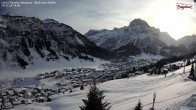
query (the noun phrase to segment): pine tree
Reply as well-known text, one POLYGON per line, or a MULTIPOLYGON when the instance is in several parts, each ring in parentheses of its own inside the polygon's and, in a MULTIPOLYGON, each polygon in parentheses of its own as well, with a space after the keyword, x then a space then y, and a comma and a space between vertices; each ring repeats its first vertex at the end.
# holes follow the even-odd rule
POLYGON ((188 59, 186 65, 186 66, 191 65, 191 63, 190 59, 188 59))
POLYGON ((189 76, 192 78, 194 78, 194 64, 192 64, 192 65, 189 76))
POLYGON ((84 85, 80 86, 80 90, 84 90, 84 86, 82 86, 84 85))
POLYGON ((135 71, 136 73, 136 68, 134 66, 132 69, 133 74, 135 71))
POLYGON ((134 109, 135 110, 142 110, 142 104, 140 100, 139 100, 137 104, 134 109))
POLYGON ((87 100, 85 99, 82 100, 84 104, 84 106, 80 106, 80 109, 83 110, 110 110, 111 106, 110 107, 110 102, 109 104, 106 100, 106 102, 102 102, 105 96, 104 96, 102 91, 98 91, 100 90, 96 87, 96 83, 95 83, 90 87, 89 92, 87 95, 88 100, 87 98, 87 100))

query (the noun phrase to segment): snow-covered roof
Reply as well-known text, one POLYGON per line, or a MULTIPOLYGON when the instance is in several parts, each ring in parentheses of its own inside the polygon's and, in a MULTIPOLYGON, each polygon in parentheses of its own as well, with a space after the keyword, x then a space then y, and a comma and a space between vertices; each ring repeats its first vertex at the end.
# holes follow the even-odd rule
POLYGON ((8 91, 9 95, 13 95, 14 94, 13 90, 10 90, 8 91))
POLYGON ((11 102, 15 105, 21 104, 21 101, 20 100, 16 100, 16 101, 11 102))

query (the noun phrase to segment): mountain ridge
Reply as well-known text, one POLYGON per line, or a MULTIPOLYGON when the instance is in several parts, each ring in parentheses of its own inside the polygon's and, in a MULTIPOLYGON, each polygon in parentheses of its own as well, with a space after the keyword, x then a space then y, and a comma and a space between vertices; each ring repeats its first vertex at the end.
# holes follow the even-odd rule
POLYGON ((183 45, 191 52, 195 52, 196 51, 195 46, 196 48, 196 35, 192 34, 194 35, 191 35, 185 36, 177 40, 178 41, 174 44, 177 46, 183 45))
POLYGON ((138 48, 140 49, 140 51, 151 54, 159 54, 160 48, 161 48, 172 45, 174 44, 176 40, 171 37, 168 33, 164 32, 160 32, 160 30, 156 28, 152 27, 149 26, 147 22, 139 18, 132 21, 128 24, 130 25, 119 28, 115 28, 112 30, 102 29, 104 30, 90 30, 86 33, 84 35, 97 45, 110 51, 119 50, 119 48, 128 44, 132 44, 138 48))
POLYGON ((89 41, 86 37, 75 30, 69 26, 52 19, 47 19, 43 20, 43 21, 39 19, 34 17, 16 16, 5 14, 7 15, 1 15, 0 18, 0 62, 8 62, 8 66, 12 66, 14 67, 18 65, 25 68, 28 64, 33 64, 34 60, 36 59, 30 50, 32 50, 39 54, 42 59, 48 61, 54 61, 62 57, 68 60, 78 57, 77 58, 93 61, 93 56, 105 59, 107 59, 112 55, 108 51, 95 45, 93 42, 89 41))

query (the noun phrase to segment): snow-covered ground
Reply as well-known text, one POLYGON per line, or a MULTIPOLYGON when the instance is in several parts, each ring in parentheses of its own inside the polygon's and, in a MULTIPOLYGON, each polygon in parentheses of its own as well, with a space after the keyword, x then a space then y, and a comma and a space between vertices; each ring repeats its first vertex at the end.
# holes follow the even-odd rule
MULTIPOLYGON (((186 67, 186 74, 183 74, 183 68, 180 69, 176 71, 168 73, 166 77, 164 75, 154 76, 149 76, 145 74, 135 77, 127 79, 124 79, 114 80, 98 84, 98 87, 104 92, 105 98, 108 102, 111 102, 112 108, 112 110, 131 110, 135 106, 139 99, 140 99, 144 107, 143 108, 144 110, 148 110, 152 105, 153 95, 154 91, 156 94, 156 98, 155 109, 158 110, 165 110, 168 108, 171 110, 178 110, 182 102, 188 98, 193 94, 195 94, 196 88, 196 83, 193 81, 186 78, 189 73, 191 66, 187 66, 189 67, 186 67)), ((60 93, 60 94, 55 95, 51 96, 52 100, 52 102, 40 103, 35 102, 35 103, 29 105, 23 106, 18 106, 13 109, 16 110, 79 110, 79 106, 83 105, 82 99, 86 99, 86 95, 89 87, 88 86, 83 90, 78 90, 71 93, 66 92, 65 94, 60 93)))

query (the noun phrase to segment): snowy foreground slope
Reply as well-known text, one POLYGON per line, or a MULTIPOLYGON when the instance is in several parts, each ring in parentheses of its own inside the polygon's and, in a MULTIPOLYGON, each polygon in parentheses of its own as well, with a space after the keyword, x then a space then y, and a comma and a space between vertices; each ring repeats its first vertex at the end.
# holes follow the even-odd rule
MULTIPOLYGON (((152 101, 153 93, 156 92, 156 98, 155 109, 158 110, 165 110, 168 108, 171 110, 178 110, 180 106, 183 102, 193 94, 195 94, 196 90, 196 83, 190 80, 186 77, 189 73, 190 69, 189 65, 187 68, 186 66, 186 74, 183 74, 183 68, 182 68, 178 70, 167 74, 167 76, 165 79, 164 75, 154 76, 147 76, 146 74, 139 76, 127 79, 112 80, 112 81, 101 83, 98 85, 101 90, 103 90, 105 95, 108 102, 111 102, 112 108, 112 110, 130 110, 135 106, 139 99, 140 99, 142 103, 144 106, 143 110, 149 110, 149 109, 152 105, 152 101)), ((79 110, 79 106, 83 105, 82 100, 80 99, 85 99, 89 87, 85 87, 85 91, 78 90, 74 92, 70 93, 60 94, 54 95, 50 98, 52 98, 52 102, 40 103, 34 103, 29 105, 23 106, 18 106, 13 109, 16 110, 79 110)))

